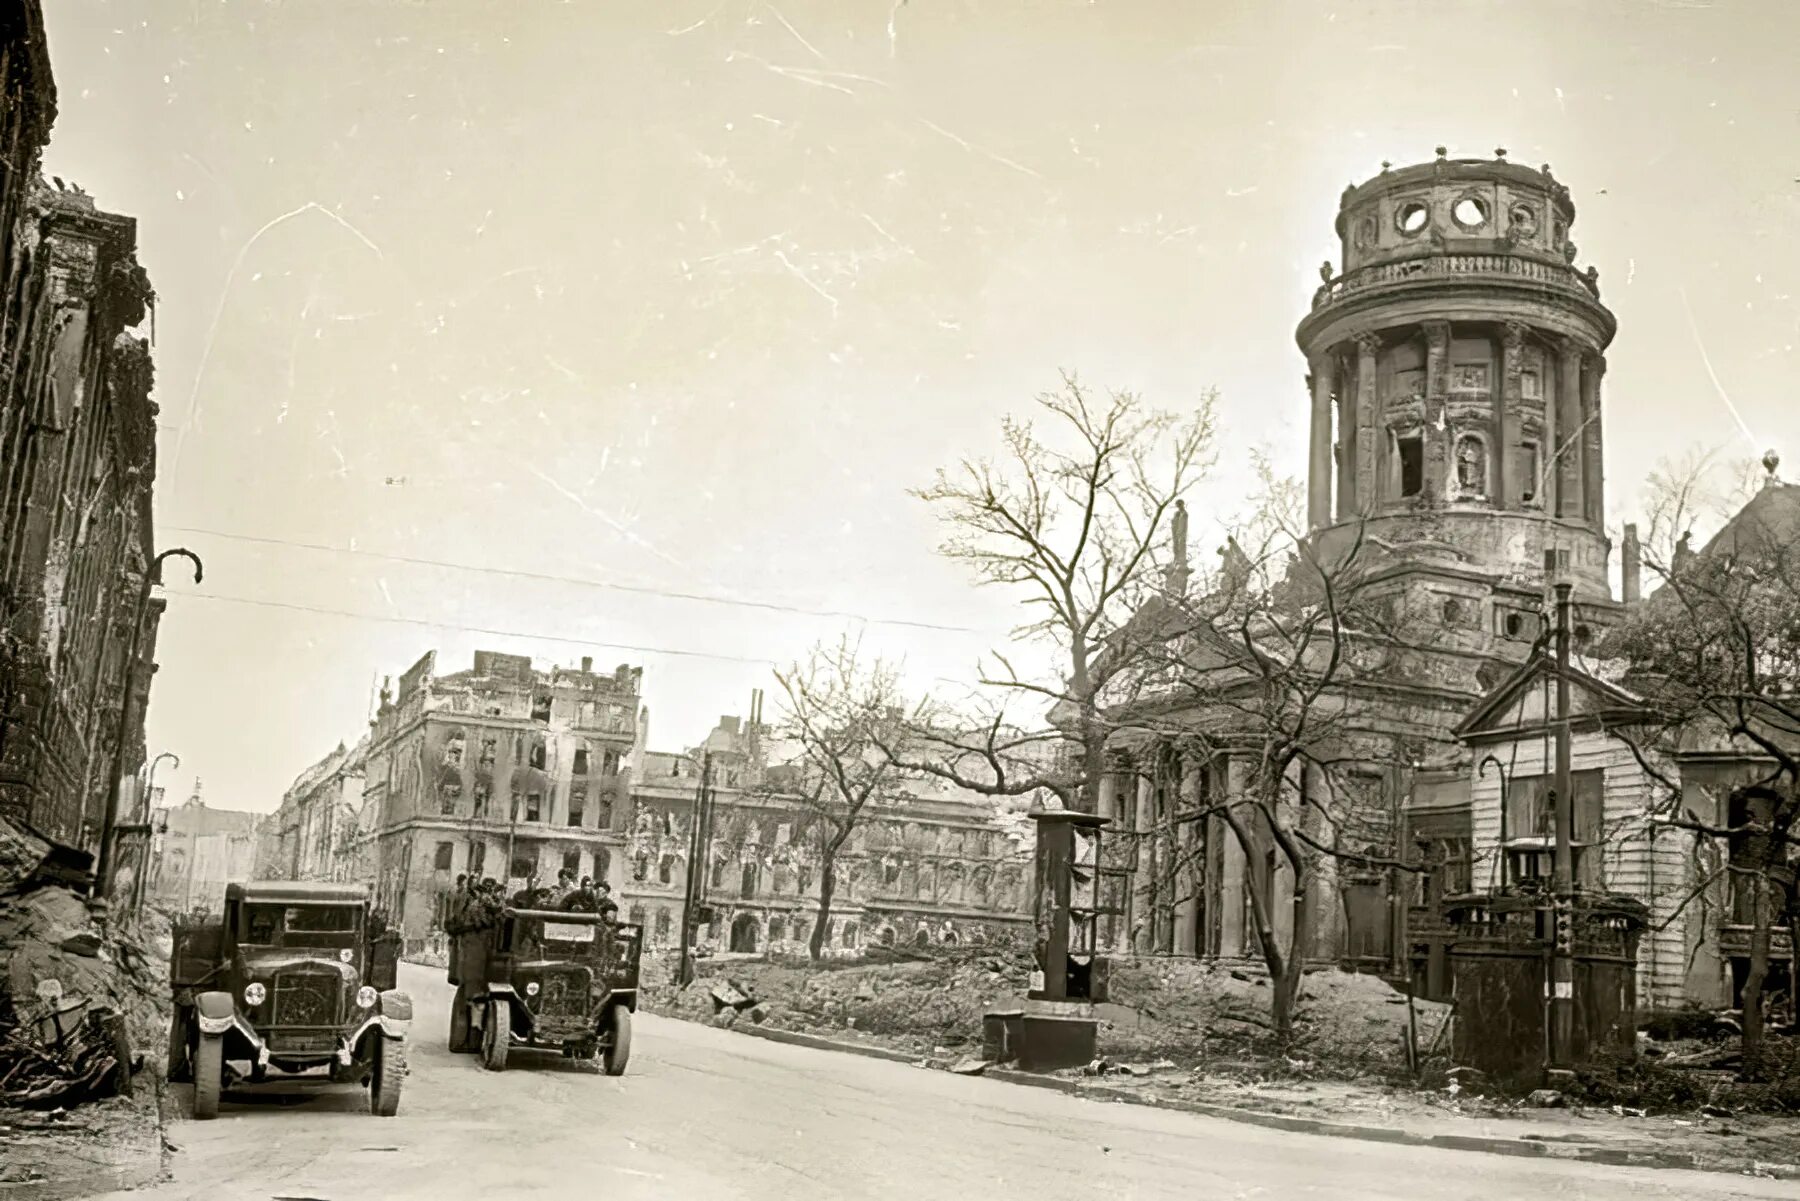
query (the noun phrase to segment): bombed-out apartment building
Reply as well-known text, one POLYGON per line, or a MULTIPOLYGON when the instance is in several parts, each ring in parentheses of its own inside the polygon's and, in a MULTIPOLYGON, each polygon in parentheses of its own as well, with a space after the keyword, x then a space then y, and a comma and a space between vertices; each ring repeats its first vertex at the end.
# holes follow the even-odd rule
MULTIPOLYGON (((783 765, 798 757, 798 748, 775 741, 761 719, 761 693, 754 695, 748 720, 725 715, 703 743, 685 754, 646 752, 632 780, 632 808, 619 903, 630 919, 643 923, 651 946, 673 946, 678 936, 692 849, 692 827, 705 759, 710 755, 712 816, 702 853, 700 948, 730 952, 805 951, 818 919, 820 894, 818 830, 810 810, 784 785, 783 765)), ((947 946, 1028 941, 1032 856, 1030 821, 998 813, 991 799, 914 780, 903 793, 873 812, 840 852, 823 953, 842 956, 869 945, 947 946)))
POLYGON ((161 600, 141 604, 142 582, 154 556, 151 503, 156 413, 148 338, 137 331, 149 318, 155 295, 136 257, 136 219, 106 212, 77 187, 40 174, 40 162, 56 113, 57 99, 38 0, 0 5, 0 344, 6 347, 0 382, 0 818, 94 853, 117 763, 128 810, 142 801, 130 788, 143 761, 143 714, 148 698, 161 600), (125 663, 134 644, 138 661, 125 663))
POLYGON ((529 658, 478 650, 469 669, 439 675, 436 652, 429 652, 382 692, 363 759, 360 809, 370 811, 376 832, 369 869, 377 902, 409 940, 425 938, 441 925, 447 899, 459 874, 495 877, 515 889, 534 877, 548 883, 564 868, 621 885, 619 854, 629 813, 631 762, 644 716, 639 705, 643 669, 622 665, 610 674, 597 673, 585 657, 579 667, 536 669, 529 658))

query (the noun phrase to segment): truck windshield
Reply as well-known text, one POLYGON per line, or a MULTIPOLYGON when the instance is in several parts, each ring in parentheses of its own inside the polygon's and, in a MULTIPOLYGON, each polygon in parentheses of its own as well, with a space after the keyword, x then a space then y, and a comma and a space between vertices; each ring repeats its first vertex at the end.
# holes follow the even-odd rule
POLYGON ((249 944, 271 946, 287 941, 294 936, 353 933, 357 928, 359 909, 349 906, 251 904, 246 907, 243 941, 249 944))

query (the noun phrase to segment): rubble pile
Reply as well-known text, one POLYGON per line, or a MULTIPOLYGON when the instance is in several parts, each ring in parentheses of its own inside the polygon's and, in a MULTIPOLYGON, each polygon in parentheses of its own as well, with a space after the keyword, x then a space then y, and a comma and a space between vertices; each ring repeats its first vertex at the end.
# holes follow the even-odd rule
POLYGON ((700 961, 698 979, 684 990, 663 982, 646 987, 646 1001, 654 1011, 691 1020, 730 1025, 743 1016, 779 1029, 818 1033, 845 1032, 879 1037, 885 1042, 919 1051, 980 1044, 983 1014, 989 1009, 1016 1003, 1028 984, 1030 965, 1024 957, 973 949, 914 961, 813 965, 749 961, 700 961))
MULTIPOLYGON (((1414 1040, 1422 1056, 1447 1044, 1449 1006, 1423 1001, 1413 1002, 1379 978, 1333 971, 1314 972, 1304 980, 1293 1042, 1278 1046, 1270 1026, 1268 977, 1250 967, 1193 960, 1146 959, 1114 961, 1108 1001, 1096 1007, 1103 1053, 1120 1064, 1170 1064, 1252 1076, 1351 1080, 1403 1072, 1408 1061, 1407 1039, 1414 1040)), ((807 964, 755 960, 699 961, 697 981, 679 990, 664 975, 643 985, 648 1008, 680 1018, 731 1026, 744 1018, 779 1029, 876 1040, 900 1049, 928 1052, 978 1048, 987 1011, 1019 1008, 1028 986, 1031 964, 1026 954, 973 949, 916 961, 807 964), (720 999, 722 983, 742 999, 720 999)))
POLYGON ((160 1050, 168 1019, 167 924, 159 915, 144 921, 110 922, 96 916, 88 901, 68 888, 31 881, 0 896, 0 943, 8 952, 0 977, 0 1105, 36 1108, 64 1107, 129 1091, 131 1075, 144 1065, 143 1049, 160 1050))

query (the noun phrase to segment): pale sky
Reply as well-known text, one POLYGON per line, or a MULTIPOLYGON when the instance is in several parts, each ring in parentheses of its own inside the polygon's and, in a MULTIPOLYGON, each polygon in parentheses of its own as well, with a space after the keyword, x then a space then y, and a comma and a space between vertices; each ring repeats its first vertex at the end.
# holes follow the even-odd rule
POLYGON ((478 645, 552 661, 642 664, 653 746, 683 748, 844 620, 243 540, 260 539, 953 627, 867 626, 866 646, 906 657, 915 685, 963 677, 1017 611, 937 558, 930 514, 904 492, 959 456, 996 446, 999 417, 1055 383, 1058 368, 1183 409, 1216 385, 1227 435, 1219 472, 1193 500, 1198 556, 1222 539, 1217 520, 1245 495, 1252 446, 1303 472, 1307 403, 1292 331, 1309 303, 1343 186, 1446 145, 1454 155, 1552 164, 1579 207, 1573 235, 1621 324, 1605 380, 1609 527, 1632 517, 1646 472, 1700 442, 1738 460, 1778 446, 1800 476, 1800 157, 1800 5, 1699 0, 1319 3, 1065 0, 533 0, 56 0, 45 5, 61 105, 45 167, 139 221, 140 255, 157 289, 158 541, 205 557, 204 585, 171 579, 148 742, 183 759, 158 779, 178 798, 199 774, 210 804, 268 811, 303 767, 364 729, 373 683, 437 647, 441 671, 460 670, 478 645))

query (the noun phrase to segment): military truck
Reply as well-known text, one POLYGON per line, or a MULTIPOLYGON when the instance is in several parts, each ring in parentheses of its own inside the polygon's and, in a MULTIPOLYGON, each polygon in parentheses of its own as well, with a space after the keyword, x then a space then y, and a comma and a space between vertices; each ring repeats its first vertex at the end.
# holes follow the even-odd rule
POLYGON ((171 968, 174 1006, 169 1035, 169 1080, 193 1082, 193 1116, 214 1119, 226 1088, 264 1082, 271 1074, 324 1076, 333 1082, 368 1087, 371 1113, 388 1117, 397 1113, 406 1073, 406 1042, 412 1014, 411 998, 396 989, 400 936, 384 929, 365 886, 317 882, 258 881, 227 886, 221 919, 177 922, 171 968))
POLYGON ((450 1016, 449 1048, 454 1052, 477 1051, 488 1070, 503 1071, 513 1048, 556 1050, 564 1056, 596 1064, 608 1075, 622 1075, 629 1061, 643 932, 640 925, 615 922, 611 916, 580 912, 507 908, 488 927, 459 935, 446 976, 456 988, 450 1016))

